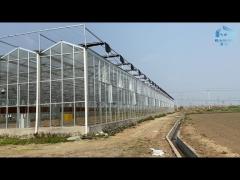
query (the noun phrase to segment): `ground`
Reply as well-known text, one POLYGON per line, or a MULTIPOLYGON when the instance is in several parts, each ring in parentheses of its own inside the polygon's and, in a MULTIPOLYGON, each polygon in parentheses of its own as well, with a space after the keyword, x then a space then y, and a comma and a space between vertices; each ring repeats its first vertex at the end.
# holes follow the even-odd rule
POLYGON ((18 145, 14 145, 0 146, 0 156, 3 157, 152 157, 152 152, 150 148, 160 149, 164 151, 164 157, 173 157, 175 156, 172 150, 165 137, 179 117, 180 113, 169 114, 170 115, 141 123, 134 127, 126 129, 122 132, 110 137, 106 138, 102 138, 91 140, 83 140, 72 142, 61 143, 55 144, 40 144, 18 145))
POLYGON ((186 142, 193 147, 200 156, 207 157, 240 157, 240 130, 239 132, 240 126, 240 113, 205 113, 203 114, 195 114, 189 115, 182 125, 181 130, 181 135, 186 142))

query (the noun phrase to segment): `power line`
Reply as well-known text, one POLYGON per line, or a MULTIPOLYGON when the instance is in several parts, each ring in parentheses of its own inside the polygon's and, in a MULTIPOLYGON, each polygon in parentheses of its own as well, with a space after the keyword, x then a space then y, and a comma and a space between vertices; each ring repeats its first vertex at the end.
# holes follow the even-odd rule
POLYGON ((177 93, 175 94, 180 93, 184 93, 199 92, 203 92, 201 93, 208 92, 240 92, 240 89, 207 89, 205 90, 193 90, 179 91, 168 91, 171 93, 177 93))

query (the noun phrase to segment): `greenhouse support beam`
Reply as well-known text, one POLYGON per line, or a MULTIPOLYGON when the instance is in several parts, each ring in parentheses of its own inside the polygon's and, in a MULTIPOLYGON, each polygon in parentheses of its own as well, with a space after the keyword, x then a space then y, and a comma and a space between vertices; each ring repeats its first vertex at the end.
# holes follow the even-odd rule
POLYGON ((38 53, 37 56, 37 76, 36 91, 36 113, 35 128, 35 132, 33 133, 37 134, 38 132, 39 123, 40 117, 40 57, 38 53))
POLYGON ((88 68, 87 61, 87 52, 85 48, 84 49, 84 94, 85 98, 84 96, 85 104, 85 134, 89 133, 88 132, 88 70, 87 66, 88 68))

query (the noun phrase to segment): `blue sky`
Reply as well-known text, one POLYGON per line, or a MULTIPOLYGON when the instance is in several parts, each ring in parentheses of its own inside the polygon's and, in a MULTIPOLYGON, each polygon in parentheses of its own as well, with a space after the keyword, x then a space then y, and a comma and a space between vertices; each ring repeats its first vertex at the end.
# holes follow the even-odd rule
MULTIPOLYGON (((89 28, 100 37, 107 42, 124 57, 140 69, 154 81, 171 94, 177 99, 185 99, 192 100, 201 99, 206 100, 206 95, 205 90, 210 89, 220 90, 225 89, 231 91, 222 93, 212 92, 211 95, 212 99, 240 98, 240 85, 239 81, 240 73, 240 23, 85 23, 89 28), (214 41, 215 31, 224 25, 232 29, 237 34, 227 46, 221 46, 214 41)), ((68 25, 78 23, 0 23, 0 36, 39 29, 68 25)))

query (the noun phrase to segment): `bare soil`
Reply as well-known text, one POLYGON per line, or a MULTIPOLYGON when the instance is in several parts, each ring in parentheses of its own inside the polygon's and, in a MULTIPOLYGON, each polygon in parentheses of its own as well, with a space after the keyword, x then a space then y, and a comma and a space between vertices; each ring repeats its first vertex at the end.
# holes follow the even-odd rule
POLYGON ((208 113, 204 114, 195 114, 189 115, 182 125, 181 130, 181 135, 186 142, 193 147, 200 156, 207 157, 240 157, 240 113, 208 113))
POLYGON ((162 149, 165 153, 165 157, 174 157, 172 150, 165 137, 179 117, 180 113, 175 113, 163 117, 141 123, 134 127, 126 129, 122 132, 108 138, 102 138, 90 140, 83 140, 72 142, 61 143, 55 144, 41 144, 19 145, 14 145, 0 146, 0 156, 3 157, 152 157, 152 152, 149 148, 162 149))

